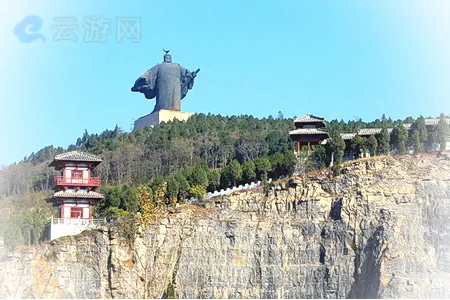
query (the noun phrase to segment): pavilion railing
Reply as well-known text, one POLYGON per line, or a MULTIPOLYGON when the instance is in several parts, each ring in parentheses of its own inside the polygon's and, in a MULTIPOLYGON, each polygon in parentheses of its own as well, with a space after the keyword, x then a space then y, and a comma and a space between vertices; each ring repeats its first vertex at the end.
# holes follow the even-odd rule
POLYGON ((86 219, 60 218, 54 218, 53 216, 48 219, 48 223, 55 225, 59 224, 62 225, 95 225, 99 226, 106 225, 107 223, 106 219, 86 219))
POLYGON ((62 176, 55 176, 56 185, 66 185, 68 184, 77 186, 79 185, 100 186, 100 177, 79 178, 75 177, 73 178, 69 178, 62 176))

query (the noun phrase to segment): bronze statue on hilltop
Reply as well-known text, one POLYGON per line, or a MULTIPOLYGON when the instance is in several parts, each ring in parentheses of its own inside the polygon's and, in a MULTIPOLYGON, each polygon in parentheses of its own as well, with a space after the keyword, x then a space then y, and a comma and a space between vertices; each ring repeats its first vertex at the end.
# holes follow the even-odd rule
POLYGON ((193 86, 195 78, 201 69, 197 69, 194 73, 188 70, 176 63, 172 63, 172 58, 168 50, 163 50, 165 53, 164 58, 164 62, 155 66, 147 71, 140 77, 136 81, 134 85, 131 89, 132 92, 140 92, 144 94, 147 99, 152 99, 156 97, 156 104, 152 113, 162 110, 170 110, 181 111, 181 101, 193 86))

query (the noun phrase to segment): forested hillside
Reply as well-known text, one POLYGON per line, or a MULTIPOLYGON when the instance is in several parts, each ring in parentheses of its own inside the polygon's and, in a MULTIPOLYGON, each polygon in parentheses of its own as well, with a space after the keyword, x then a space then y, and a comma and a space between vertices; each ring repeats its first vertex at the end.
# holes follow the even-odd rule
POLYGON ((200 165, 206 168, 217 169, 223 168, 235 159, 241 163, 279 152, 283 152, 292 149, 293 145, 287 133, 293 128, 292 120, 277 118, 257 119, 250 116, 231 117, 209 116, 198 114, 186 122, 177 121, 161 124, 154 128, 141 129, 130 133, 124 133, 117 127, 113 130, 107 130, 100 134, 90 134, 86 131, 84 135, 66 149, 48 146, 1 171, 1 196, 27 193, 33 191, 47 190, 53 183, 53 171, 46 166, 56 154, 66 151, 77 150, 88 152, 102 156, 104 161, 96 170, 102 179, 102 185, 131 184, 146 183, 159 176, 166 176, 189 167, 200 165))
MULTIPOLYGON (((292 119, 284 119, 281 113, 277 118, 258 119, 251 116, 239 116, 223 117, 219 115, 196 114, 186 122, 174 121, 151 128, 142 129, 129 133, 123 133, 118 126, 113 130, 106 130, 100 134, 89 134, 87 130, 76 142, 65 149, 50 145, 24 158, 21 162, 13 164, 0 171, 0 197, 27 193, 31 191, 44 191, 50 188, 53 183, 53 171, 46 166, 56 154, 71 150, 85 151, 102 156, 105 160, 97 169, 104 185, 126 184, 147 182, 158 176, 165 176, 190 166, 201 165, 214 169, 221 169, 235 159, 241 164, 253 159, 293 149, 293 145, 287 133, 294 128, 292 119)), ((352 120, 347 122, 335 120, 330 121, 328 125, 329 129, 341 132, 354 132, 361 128, 380 127, 393 127, 394 123, 391 119, 384 117, 368 123, 361 120, 352 120)), ((409 117, 402 122, 414 122, 413 118, 409 117)))
MULTIPOLYGON (((95 209, 96 217, 112 217, 126 213, 132 214, 141 209, 140 194, 152 195, 154 202, 159 194, 158 203, 166 203, 181 202, 191 196, 200 197, 209 191, 257 180, 265 181, 268 177, 275 178, 292 173, 295 165, 294 144, 290 139, 288 132, 295 128, 292 119, 285 119, 281 113, 277 118, 271 117, 260 119, 248 115, 225 117, 214 115, 196 114, 186 122, 176 121, 161 124, 153 128, 140 129, 129 133, 122 132, 118 126, 113 130, 106 130, 100 134, 89 134, 87 130, 76 142, 65 149, 48 146, 12 165, 0 171, 0 204, 12 213, 4 215, 0 229, 5 235, 17 238, 17 232, 22 232, 22 237, 13 243, 23 243, 28 244, 36 242, 37 231, 42 230, 46 218, 51 214, 52 208, 43 201, 53 187, 55 171, 47 166, 57 153, 73 150, 89 152, 100 156, 105 160, 94 170, 102 181, 101 191, 106 197, 95 209)), ((411 123, 416 121, 410 117, 395 122, 385 116, 370 123, 364 123, 361 119, 347 122, 335 120, 328 122, 328 128, 331 135, 337 137, 330 147, 342 148, 338 132, 355 132, 362 128, 379 127, 387 128, 404 122, 411 123)), ((355 142, 355 147, 366 147, 368 139, 355 142)), ((405 144, 405 136, 400 141, 397 137, 401 134, 394 134, 394 141, 398 140, 405 144)), ((323 156, 323 147, 318 153, 323 156)), ((422 122, 423 118, 418 118, 418 124, 422 122)), ((409 138, 414 142, 414 135, 409 138)), ((324 167, 324 162, 317 167, 324 167)), ((402 131, 403 126, 397 126, 402 131)))

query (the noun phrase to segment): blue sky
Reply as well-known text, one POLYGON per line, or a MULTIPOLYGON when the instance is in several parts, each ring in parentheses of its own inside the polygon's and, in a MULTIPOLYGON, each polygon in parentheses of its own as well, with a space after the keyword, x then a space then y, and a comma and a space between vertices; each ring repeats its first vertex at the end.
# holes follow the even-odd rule
POLYGON ((153 109, 154 101, 147 100, 140 94, 130 92, 130 88, 142 73, 163 59, 162 48, 170 49, 174 60, 190 70, 202 68, 193 89, 182 102, 183 111, 230 115, 251 114, 258 117, 276 116, 280 110, 287 117, 312 113, 330 119, 335 118, 373 120, 385 113, 395 119, 410 116, 438 116, 440 112, 450 113, 450 2, 446 1, 174 1, 61 1, 1 1, 5 8, 0 11, 1 60, 0 66, 0 133, 2 140, 0 151, 0 165, 12 163, 47 145, 68 147, 87 129, 89 133, 99 133, 116 125, 129 132, 133 122, 153 109), (12 30, 28 15, 38 16, 44 22, 38 33, 45 35, 45 43, 40 39, 27 43, 21 42, 12 30), (100 17, 109 20, 109 34, 103 43, 86 42, 86 20, 100 17), (140 21, 140 40, 136 43, 126 39, 118 42, 116 37, 118 18, 130 18, 140 21), (75 17, 77 42, 55 40, 57 17, 75 17))

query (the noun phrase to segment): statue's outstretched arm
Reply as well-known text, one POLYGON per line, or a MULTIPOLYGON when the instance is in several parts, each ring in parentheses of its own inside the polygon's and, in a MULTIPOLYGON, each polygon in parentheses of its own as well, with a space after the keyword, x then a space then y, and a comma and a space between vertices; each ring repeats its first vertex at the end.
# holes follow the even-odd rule
POLYGON ((131 89, 131 91, 136 92, 140 92, 144 94, 147 99, 151 99, 155 97, 156 95, 155 87, 156 83, 158 67, 158 65, 147 71, 140 77, 137 79, 134 85, 131 89))

